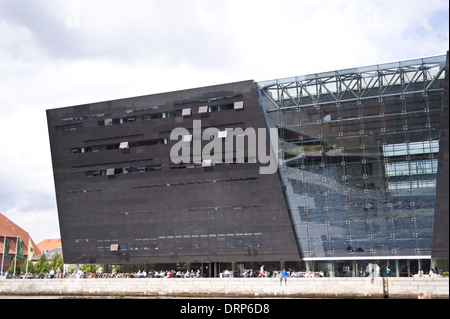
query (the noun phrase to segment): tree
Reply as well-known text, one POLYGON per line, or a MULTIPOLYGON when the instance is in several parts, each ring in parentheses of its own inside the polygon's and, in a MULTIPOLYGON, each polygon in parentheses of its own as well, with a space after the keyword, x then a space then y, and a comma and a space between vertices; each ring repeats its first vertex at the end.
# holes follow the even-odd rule
POLYGON ((21 265, 19 261, 19 260, 16 259, 16 262, 14 262, 14 259, 13 259, 10 266, 7 271, 11 275, 15 274, 14 273, 17 275, 19 275, 21 271, 21 265), (15 266, 15 272, 14 271, 14 264, 15 266))
POLYGON ((82 265, 81 265, 80 269, 84 271, 85 269, 86 273, 96 273, 97 269, 98 271, 99 265, 94 265, 84 264, 82 265))
POLYGON ((50 266, 46 257, 44 253, 42 253, 36 265, 35 266, 35 272, 38 274, 45 274, 49 272, 50 268, 50 266))
POLYGON ((28 271, 28 273, 35 273, 35 267, 31 261, 25 260, 27 261, 23 262, 20 266, 20 269, 21 273, 26 273, 28 271), (27 262, 28 264, 28 270, 27 268, 27 262))
POLYGON ((59 253, 55 253, 50 264, 50 268, 53 269, 56 273, 56 271, 59 267, 62 272, 64 264, 63 259, 59 253))

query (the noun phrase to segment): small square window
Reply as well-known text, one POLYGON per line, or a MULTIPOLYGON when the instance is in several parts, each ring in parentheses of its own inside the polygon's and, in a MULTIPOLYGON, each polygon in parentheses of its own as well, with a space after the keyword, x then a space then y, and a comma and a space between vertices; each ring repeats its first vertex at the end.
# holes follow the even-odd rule
POLYGON ((113 176, 115 173, 115 169, 113 168, 109 168, 108 170, 107 168, 106 175, 109 176, 113 176))
POLYGON ((218 138, 226 138, 227 136, 227 132, 226 130, 224 131, 219 131, 218 134, 218 138))
POLYGON ((104 121, 104 125, 107 126, 108 126, 113 124, 113 120, 111 119, 105 119, 104 121))
POLYGON ((120 149, 128 149, 129 147, 129 143, 127 142, 121 142, 119 148, 120 149))
POLYGON ((234 109, 243 109, 244 105, 243 107, 243 101, 237 101, 239 102, 234 102, 234 109))
POLYGON ((182 112, 182 116, 187 116, 191 114, 191 108, 185 108, 187 109, 183 109, 182 112))
POLYGON ((208 111, 208 106, 200 106, 199 109, 198 113, 207 113, 208 111))
POLYGON ((183 136, 183 142, 191 142, 192 140, 192 135, 187 135, 183 136))
POLYGON ((202 166, 205 167, 210 167, 212 164, 212 160, 210 159, 206 160, 203 160, 202 162, 202 166))

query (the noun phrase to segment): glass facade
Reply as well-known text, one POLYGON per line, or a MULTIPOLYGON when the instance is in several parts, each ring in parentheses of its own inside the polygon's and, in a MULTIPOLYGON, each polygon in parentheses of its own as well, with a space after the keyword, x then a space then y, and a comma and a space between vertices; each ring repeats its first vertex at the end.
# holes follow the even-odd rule
POLYGON ((279 172, 301 255, 305 261, 323 260, 406 259, 431 258, 432 236, 438 162, 442 99, 446 61, 446 55, 434 57, 256 83, 267 126, 279 128, 279 172))

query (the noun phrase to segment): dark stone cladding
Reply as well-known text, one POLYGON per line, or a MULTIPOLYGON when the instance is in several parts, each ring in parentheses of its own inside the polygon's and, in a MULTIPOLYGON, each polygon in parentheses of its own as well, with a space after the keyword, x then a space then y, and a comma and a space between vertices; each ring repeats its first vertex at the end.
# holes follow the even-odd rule
POLYGON ((442 104, 440 137, 439 150, 440 148, 438 164, 439 162, 436 186, 436 195, 432 249, 432 258, 441 259, 449 259, 449 175, 449 53, 447 50, 447 59, 446 64, 444 88, 442 104))
POLYGON ((278 174, 259 175, 259 163, 234 164, 192 168, 171 169, 170 149, 176 142, 169 139, 171 130, 177 127, 192 128, 194 120, 201 120, 202 127, 217 127, 266 128, 254 84, 252 80, 233 83, 47 110, 47 117, 58 211, 64 258, 66 263, 126 264, 147 263, 208 262, 250 262, 287 260, 296 261, 300 259, 278 174), (114 148, 82 153, 72 151, 95 145, 115 145, 122 142, 137 142, 127 149, 114 148), (227 110, 198 114, 199 106, 210 106, 215 110, 220 106, 227 110), (167 138, 167 144, 143 145, 139 141, 161 140, 167 138), (243 100, 244 109, 235 109, 229 105, 243 100), (191 115, 184 116, 180 114, 183 108, 191 108, 191 115), (100 175, 112 168, 117 170, 111 175, 100 175), (97 171, 98 176, 87 176, 87 171, 97 171), (160 114, 168 112, 172 115, 165 118, 160 114), (120 174, 123 167, 128 174, 120 174))

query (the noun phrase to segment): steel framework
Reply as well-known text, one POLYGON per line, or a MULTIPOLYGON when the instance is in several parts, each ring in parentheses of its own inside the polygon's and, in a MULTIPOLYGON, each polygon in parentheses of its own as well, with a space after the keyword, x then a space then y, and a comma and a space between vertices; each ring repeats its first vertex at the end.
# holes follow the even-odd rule
POLYGON ((398 144, 409 149, 414 145, 430 145, 438 138, 431 133, 439 131, 441 106, 439 97, 444 90, 447 55, 432 57, 287 78, 256 83, 267 126, 279 128, 279 175, 289 210, 300 253, 305 260, 323 260, 327 258, 376 258, 394 256, 408 259, 412 256, 428 256, 431 246, 431 221, 434 207, 425 203, 429 198, 429 191, 434 189, 435 174, 433 170, 425 172, 419 177, 409 171, 392 175, 387 169, 423 162, 423 157, 430 158, 429 162, 438 163, 431 148, 424 148, 420 154, 408 151, 405 157, 386 156, 383 150, 398 144), (391 190, 405 181, 409 182, 407 192, 391 190), (412 187, 426 178, 430 183, 418 190, 412 187), (356 242, 360 247, 354 252, 352 247, 356 242))
POLYGON ((391 96, 405 96, 409 94, 418 93, 426 94, 430 92, 443 90, 443 83, 439 79, 443 80, 446 62, 446 55, 431 57, 343 70, 267 81, 257 83, 260 96, 266 97, 274 108, 266 107, 265 111, 268 113, 302 107, 314 106, 319 104, 338 103, 342 101, 363 100, 370 98, 381 98, 391 96))

